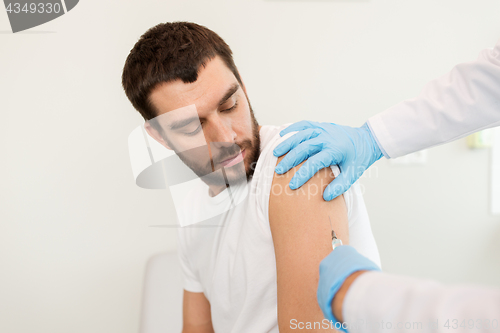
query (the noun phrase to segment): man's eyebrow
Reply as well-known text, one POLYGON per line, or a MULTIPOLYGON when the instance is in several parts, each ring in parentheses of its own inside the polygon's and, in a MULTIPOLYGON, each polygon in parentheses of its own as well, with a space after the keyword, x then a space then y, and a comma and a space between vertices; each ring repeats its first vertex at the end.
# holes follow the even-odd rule
POLYGON ((222 99, 220 100, 219 105, 220 106, 226 102, 239 88, 240 87, 238 83, 234 83, 226 93, 222 99))
POLYGON ((169 127, 170 127, 170 130, 173 130, 181 128, 189 124, 194 121, 199 121, 199 118, 197 116, 193 116, 195 117, 192 117, 184 119, 177 121, 172 122, 169 127))

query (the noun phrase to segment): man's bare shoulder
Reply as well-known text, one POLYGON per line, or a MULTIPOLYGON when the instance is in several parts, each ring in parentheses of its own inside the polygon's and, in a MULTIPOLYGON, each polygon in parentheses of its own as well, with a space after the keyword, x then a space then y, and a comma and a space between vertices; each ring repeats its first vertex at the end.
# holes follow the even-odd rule
POLYGON ((329 202, 323 200, 322 194, 324 189, 334 178, 331 168, 325 168, 320 171, 298 190, 291 190, 288 184, 300 165, 282 175, 274 174, 269 203, 269 220, 275 248, 278 290, 278 314, 280 331, 287 332, 291 329, 289 323, 294 319, 304 322, 320 322, 324 319, 316 300, 316 291, 319 274, 319 263, 332 250, 331 243, 331 229, 330 222, 339 238, 348 243, 348 234, 347 211, 343 195, 329 202))
MULTIPOLYGON (((311 179, 298 189, 294 190, 290 190, 289 183, 293 176, 304 163, 304 162, 281 175, 274 172, 270 195, 270 211, 274 211, 299 213, 318 216, 319 214, 330 213, 334 210, 341 210, 341 212, 347 214, 345 203, 342 195, 334 200, 328 202, 323 199, 322 195, 325 188, 331 181, 335 179, 334 173, 330 167, 324 168, 317 172, 311 179)), ((272 217, 270 212, 270 220, 274 220, 277 216, 272 217)), ((277 164, 285 157, 278 158, 277 164)), ((327 217, 326 222, 329 222, 327 217)))

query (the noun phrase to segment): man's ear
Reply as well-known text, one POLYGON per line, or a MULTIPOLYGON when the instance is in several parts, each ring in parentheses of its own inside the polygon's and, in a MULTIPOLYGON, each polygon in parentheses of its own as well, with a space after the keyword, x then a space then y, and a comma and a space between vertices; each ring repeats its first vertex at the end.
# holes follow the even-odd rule
POLYGON ((149 135, 163 146, 170 150, 173 150, 167 143, 163 138, 161 134, 154 128, 153 128, 149 122, 145 122, 144 127, 147 132, 149 135))

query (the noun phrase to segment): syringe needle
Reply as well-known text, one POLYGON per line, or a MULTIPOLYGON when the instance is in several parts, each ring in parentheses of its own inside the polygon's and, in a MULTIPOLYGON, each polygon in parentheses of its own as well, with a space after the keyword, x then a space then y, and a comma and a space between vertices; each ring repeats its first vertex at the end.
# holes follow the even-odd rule
POLYGON ((341 240, 337 238, 335 231, 334 232, 330 217, 329 215, 329 219, 332 230, 332 249, 335 250, 335 248, 342 245, 342 241, 341 240))
POLYGON ((329 217, 328 215, 330 224, 332 230, 333 232, 333 227, 332 227, 330 215, 329 217))

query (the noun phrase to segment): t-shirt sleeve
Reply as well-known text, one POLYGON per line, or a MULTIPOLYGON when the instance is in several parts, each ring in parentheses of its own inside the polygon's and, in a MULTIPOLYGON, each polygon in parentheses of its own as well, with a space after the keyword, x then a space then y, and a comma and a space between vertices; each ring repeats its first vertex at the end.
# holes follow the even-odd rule
POLYGON ((349 219, 349 242, 351 246, 355 247, 358 252, 372 261, 380 267, 381 267, 381 261, 377 246, 371 227, 370 219, 365 205, 361 187, 360 186, 359 181, 356 181, 346 193, 349 192, 351 209, 348 217, 349 219))
POLYGON ((178 231, 178 255, 182 273, 183 287, 186 290, 192 292, 204 292, 203 288, 199 279, 192 267, 189 258, 189 254, 186 248, 186 243, 184 237, 185 229, 184 231, 181 227, 178 231))

